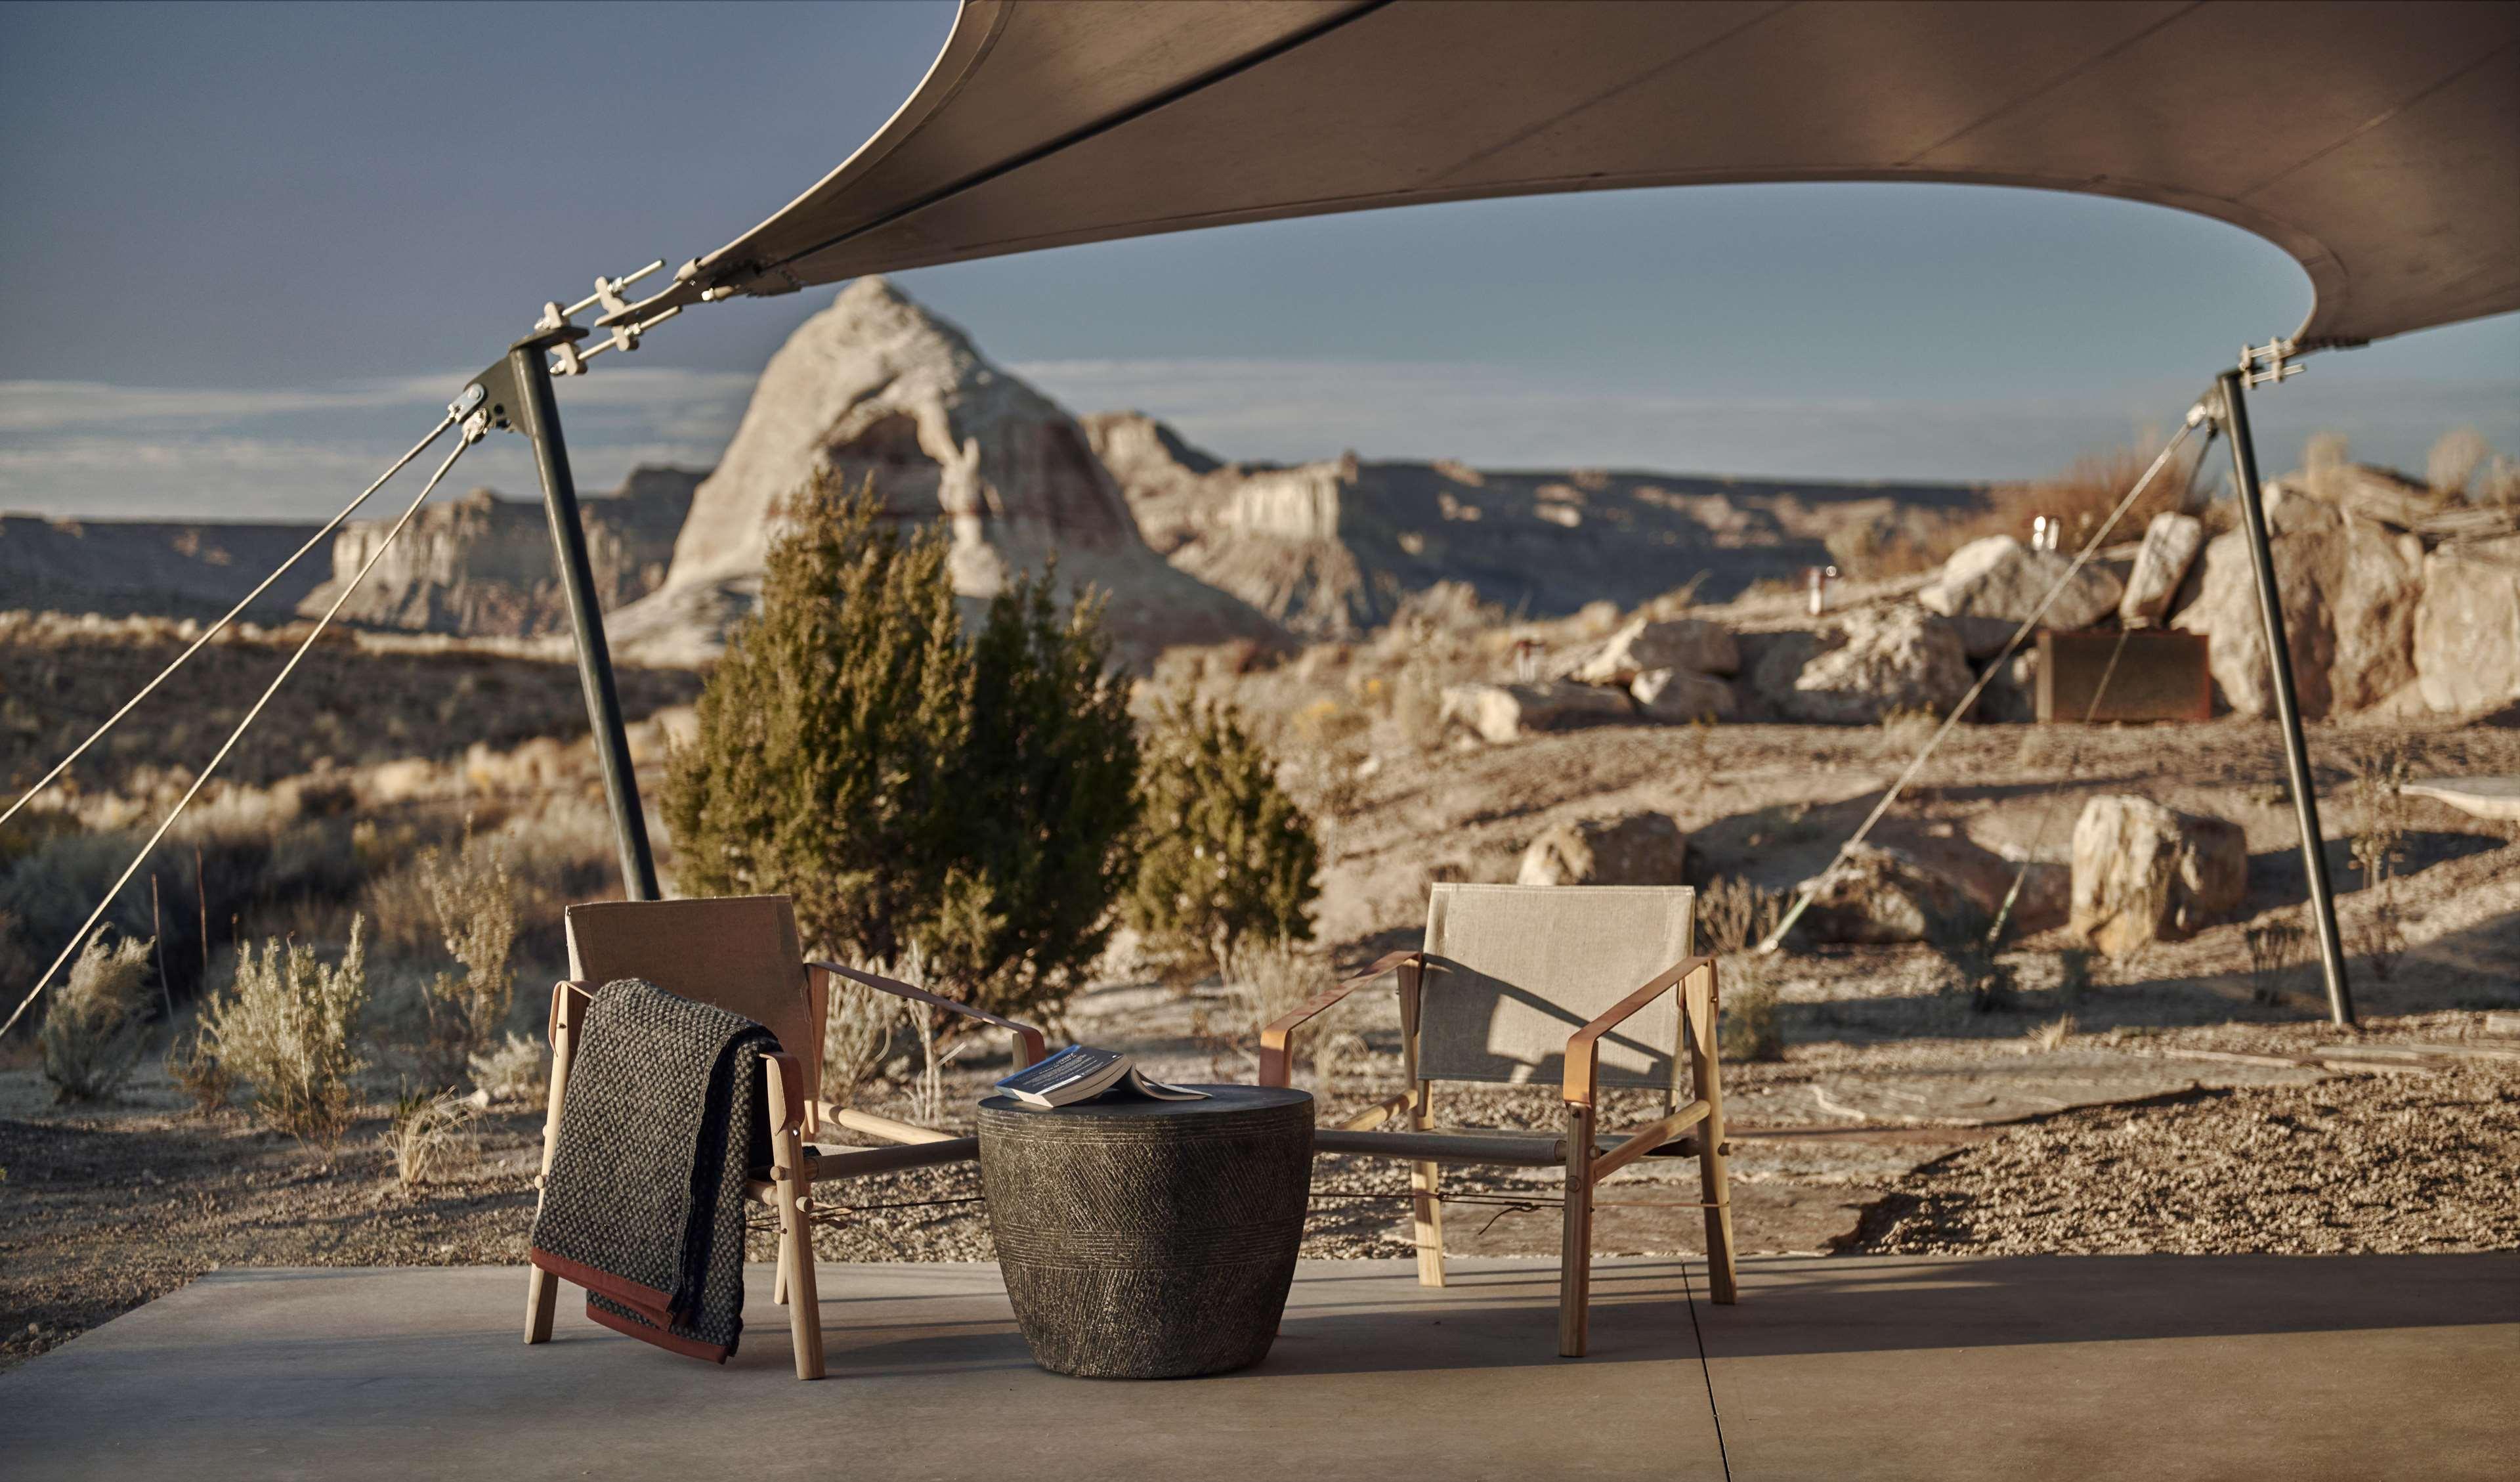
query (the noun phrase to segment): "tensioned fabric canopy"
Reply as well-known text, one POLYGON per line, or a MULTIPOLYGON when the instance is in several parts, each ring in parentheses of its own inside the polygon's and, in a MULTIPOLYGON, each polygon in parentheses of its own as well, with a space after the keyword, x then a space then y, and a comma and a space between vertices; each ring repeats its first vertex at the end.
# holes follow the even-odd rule
POLYGON ((1434 0, 968 0, 925 81, 875 137, 786 209, 694 264, 659 303, 786 291, 868 273, 1215 225, 1441 201, 1631 187, 1800 180, 1916 180, 2036 187, 2116 196, 2198 211, 2267 237, 2301 262, 2317 290, 2301 347, 2351 344, 2520 307, 2520 5, 2505 3, 2278 3, 2175 0, 2002 4, 1956 0, 1695 0, 1691 3, 1460 4, 1434 0))

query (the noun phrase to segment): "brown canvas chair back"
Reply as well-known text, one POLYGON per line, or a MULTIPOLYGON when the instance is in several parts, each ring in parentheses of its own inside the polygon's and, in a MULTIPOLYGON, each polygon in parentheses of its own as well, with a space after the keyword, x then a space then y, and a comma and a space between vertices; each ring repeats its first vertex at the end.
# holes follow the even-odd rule
POLYGON ((822 1033, 809 1004, 806 975, 790 897, 763 897, 583 903, 567 907, 565 917, 571 977, 596 987, 623 978, 643 978, 679 996, 714 1005, 765 1025, 804 1066, 807 1100, 818 1094, 822 1033))
MULTIPOLYGON (((1424 939, 1418 1072, 1422 1079, 1520 1083, 1560 1078, 1566 1042, 1579 1028, 1692 953, 1694 890, 1683 887, 1539 887, 1440 883, 1433 885, 1424 939)), ((1605 1084, 1668 1088, 1674 1083, 1678 996, 1666 994, 1599 1041, 1599 1080, 1605 1084)))

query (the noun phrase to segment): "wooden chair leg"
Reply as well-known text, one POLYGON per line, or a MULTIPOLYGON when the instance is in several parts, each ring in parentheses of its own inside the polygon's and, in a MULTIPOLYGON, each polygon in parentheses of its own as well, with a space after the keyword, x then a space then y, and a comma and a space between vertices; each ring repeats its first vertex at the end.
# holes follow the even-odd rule
POLYGON ((1699 1128, 1702 1200, 1706 1203, 1705 1222, 1710 1287, 1714 1303, 1731 1305, 1737 1302, 1733 1229, 1729 1197, 1729 1173, 1717 1040, 1718 996, 1714 967, 1710 962, 1701 975, 1693 975, 1684 995, 1691 1036, 1691 1067, 1694 1094, 1708 1104, 1709 1113, 1699 1128))
POLYGON ((1583 1357, 1587 1351, 1593 1190, 1594 1114, 1591 1106, 1569 1103, 1566 1108, 1566 1181, 1563 1201, 1564 1219, 1561 1252, 1561 1283, 1559 1336, 1561 1357, 1583 1357))
MULTIPOLYGON (((542 1180, 548 1178, 555 1159, 565 1088, 573 1055, 574 1004, 565 993, 556 993, 552 1031, 553 1054, 540 1171, 537 1181, 537 1214, 540 1207, 542 1180)), ((539 1267, 529 1267, 527 1320, 524 1340, 527 1345, 546 1343, 552 1338, 559 1288, 558 1279, 539 1267)))
MULTIPOLYGON (((799 1380, 815 1380, 825 1376, 825 1359, 810 1224, 810 1185, 805 1182, 801 1127, 791 1122, 774 1132, 772 1177, 781 1231, 777 1285, 784 1286, 788 1309, 796 1373, 799 1380)), ((769 1079, 767 1103, 774 1109, 792 1104, 786 1092, 781 1062, 774 1056, 765 1065, 769 1079)))
MULTIPOLYGON (((1439 1288, 1446 1285, 1442 1210, 1440 1200, 1440 1167, 1431 1161, 1414 1163, 1411 1173, 1413 1237, 1420 1285, 1439 1288)), ((1413 1131, 1425 1131, 1430 1123, 1430 1084, 1419 1082, 1408 1123, 1413 1131)))

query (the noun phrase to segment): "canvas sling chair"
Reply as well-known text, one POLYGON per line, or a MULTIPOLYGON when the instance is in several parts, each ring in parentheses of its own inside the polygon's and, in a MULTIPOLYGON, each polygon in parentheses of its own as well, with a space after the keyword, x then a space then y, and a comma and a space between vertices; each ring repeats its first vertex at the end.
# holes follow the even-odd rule
MULTIPOLYGON (((816 1183, 977 1158, 976 1140, 820 1100, 824 1030, 836 978, 1012 1032, 1016 1069, 1041 1059, 1045 1043, 1042 1031, 873 973, 803 958, 789 897, 762 897, 577 904, 565 912, 570 978, 555 985, 550 1021, 553 1061, 542 1162, 547 1177, 555 1155, 577 1028, 601 984, 639 977, 680 996, 719 1007, 766 1026, 782 1048, 764 1058, 773 1163, 746 1183, 746 1198, 776 1210, 781 1229, 773 1298, 788 1307, 798 1379, 823 1378, 825 1360, 810 1228, 816 1183), (892 1144, 878 1147, 816 1147, 809 1139, 840 1127, 892 1144)), ((559 1287, 550 1272, 531 1269, 526 1343, 545 1343, 552 1335, 559 1287)))
POLYGON ((1288 1086, 1295 1031, 1359 989, 1394 973, 1399 991, 1405 1089, 1316 1136, 1316 1152, 1364 1154, 1409 1161, 1414 1237, 1421 1284, 1445 1284, 1439 1167, 1449 1164, 1565 1168, 1559 1331, 1561 1356, 1585 1354, 1595 1189, 1642 1156, 1695 1157, 1699 1163, 1712 1300, 1730 1305, 1736 1295, 1716 1034, 1718 995, 1714 960, 1692 954, 1694 891, 1673 887, 1538 887, 1439 883, 1431 891, 1422 949, 1394 952, 1263 1030, 1260 1084, 1288 1086), (1563 1105, 1563 1135, 1435 1129, 1432 1088, 1437 1081, 1558 1085, 1563 1105), (1620 1135, 1597 1132, 1597 1099, 1603 1085, 1658 1088, 1664 1116, 1620 1135), (1395 1117, 1406 1130, 1380 1130, 1395 1117))

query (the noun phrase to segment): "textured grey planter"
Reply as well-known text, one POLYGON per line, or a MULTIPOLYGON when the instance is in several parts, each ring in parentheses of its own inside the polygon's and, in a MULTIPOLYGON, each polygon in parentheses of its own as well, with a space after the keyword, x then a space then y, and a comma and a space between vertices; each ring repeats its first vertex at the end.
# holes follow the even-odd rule
POLYGON ((1313 1104, 1300 1090, 1218 1086, 1208 1100, 1186 1102, 1108 1099, 1044 1112, 997 1095, 981 1101, 978 1120, 980 1159, 992 1231, 1015 1316, 1039 1365, 1054 1371, 1087 1377, 1162 1379, 1225 1371, 1257 1363, 1271 1347, 1289 1288, 1307 1208, 1312 1163, 1313 1104))

